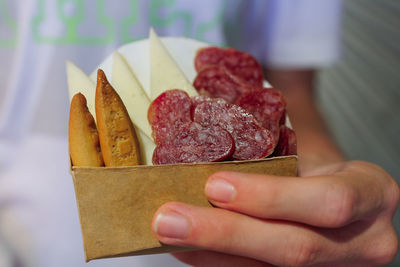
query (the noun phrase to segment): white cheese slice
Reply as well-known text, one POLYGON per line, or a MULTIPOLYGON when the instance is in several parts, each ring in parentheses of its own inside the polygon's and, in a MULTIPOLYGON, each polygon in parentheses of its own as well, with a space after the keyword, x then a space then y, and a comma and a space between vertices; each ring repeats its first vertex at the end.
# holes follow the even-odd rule
POLYGON ((85 96, 87 103, 88 108, 90 112, 93 116, 96 121, 95 106, 95 89, 96 85, 83 71, 72 62, 67 60, 66 63, 66 67, 67 79, 69 94, 69 100, 71 101, 74 95, 80 92, 85 96))
POLYGON ((195 89, 186 77, 175 61, 173 59, 166 48, 153 29, 150 29, 149 41, 150 49, 150 83, 151 99, 153 100, 158 97, 162 93, 171 89, 180 89, 187 92, 190 96, 194 96, 199 95, 195 89))
POLYGON ((142 86, 136 77, 134 73, 127 63, 124 57, 119 53, 115 51, 113 58, 112 81, 111 83, 123 101, 126 107, 132 122, 150 138, 152 138, 152 131, 149 123, 147 117, 147 113, 150 103, 150 101, 145 92, 142 86))
POLYGON ((143 165, 153 165, 152 162, 152 160, 153 152, 156 146, 153 141, 153 140, 146 136, 140 129, 136 128, 137 137, 140 145, 140 147, 142 162, 143 165))

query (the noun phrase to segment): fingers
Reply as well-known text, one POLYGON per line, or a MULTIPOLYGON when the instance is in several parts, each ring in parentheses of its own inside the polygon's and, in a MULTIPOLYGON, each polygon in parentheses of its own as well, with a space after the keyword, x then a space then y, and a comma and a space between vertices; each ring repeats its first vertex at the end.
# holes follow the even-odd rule
POLYGON ((256 217, 267 219, 278 219, 299 222, 321 227, 339 227, 368 216, 374 215, 382 209, 384 197, 384 191, 380 182, 376 181, 376 177, 370 177, 353 169, 345 168, 325 176, 303 177, 280 177, 276 176, 225 172, 218 172, 211 176, 206 184, 205 191, 208 198, 213 204, 219 207, 243 213, 256 217))
MULTIPOLYGON (((325 251, 335 252, 335 257, 340 257, 342 252, 331 248, 331 242, 309 228, 305 226, 282 222, 262 220, 222 209, 197 207, 180 203, 171 202, 163 205, 157 212, 153 220, 153 230, 157 238, 164 243, 181 246, 191 246, 250 258, 276 265, 295 265, 316 264, 322 259, 329 259, 332 255, 324 255, 325 251)), ((345 245, 340 247, 345 249, 345 245)))
POLYGON ((303 266, 308 265, 329 265, 336 266, 340 263, 349 262, 362 266, 366 264, 379 265, 388 263, 397 252, 398 240, 393 230, 391 218, 399 200, 399 189, 388 174, 374 165, 361 162, 349 162, 332 169, 324 176, 317 172, 311 177, 298 178, 225 172, 216 173, 208 179, 205 191, 212 203, 225 209, 198 207, 174 202, 165 204, 157 211, 153 219, 153 232, 161 242, 173 245, 195 247, 213 251, 208 254, 183 254, 179 256, 183 261, 193 264, 213 266, 214 262, 233 260, 228 254, 238 256, 236 263, 249 258, 275 265, 303 266), (210 262, 203 259, 202 255, 209 255, 210 262))
POLYGON ((192 252, 187 252, 173 253, 172 255, 179 260, 183 262, 192 266, 222 267, 249 267, 247 266, 256 267, 272 267, 273 265, 252 259, 247 258, 239 256, 231 255, 226 254, 212 251, 194 251, 192 252))

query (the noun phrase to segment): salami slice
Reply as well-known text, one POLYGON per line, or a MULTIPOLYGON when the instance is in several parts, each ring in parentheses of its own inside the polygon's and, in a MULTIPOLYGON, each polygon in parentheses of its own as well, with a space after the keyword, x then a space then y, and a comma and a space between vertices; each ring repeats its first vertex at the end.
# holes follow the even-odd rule
POLYGON ((286 121, 287 111, 285 110, 279 122, 280 127, 281 125, 285 125, 286 123, 286 121))
POLYGON ((253 90, 252 86, 244 82, 239 78, 229 72, 225 67, 221 66, 211 66, 204 69, 198 73, 193 83, 194 86, 199 93, 199 94, 209 96, 213 98, 222 98, 231 103, 235 103, 240 96, 253 90))
POLYGON ((194 63, 196 71, 199 72, 205 68, 216 65, 223 65, 223 59, 225 55, 225 49, 213 46, 209 47, 203 48, 197 51, 194 63))
POLYGON ((257 60, 249 54, 230 48, 225 49, 217 47, 208 47, 199 50, 196 55, 195 60, 195 69, 199 72, 211 66, 223 66, 229 70, 232 74, 243 79, 247 83, 251 85, 255 88, 263 88, 263 72, 261 67, 257 60))
POLYGON ((224 100, 218 99, 216 100, 203 102, 197 105, 194 111, 193 120, 205 127, 219 126, 229 132, 232 136, 235 143, 235 150, 231 157, 233 160, 241 160, 258 159, 263 158, 269 155, 273 152, 275 145, 274 140, 270 132, 264 128, 257 122, 253 116, 238 106, 227 103, 224 100))
POLYGON ((180 127, 183 124, 192 121, 191 117, 191 113, 192 103, 190 98, 186 92, 179 90, 170 90, 165 92, 156 98, 151 104, 148 111, 148 120, 152 128, 153 132, 153 137, 156 144, 162 143, 164 140, 168 140, 172 138, 175 134, 176 129, 180 127))
POLYGON ((153 164, 163 164, 186 163, 212 162, 224 160, 232 154, 234 150, 234 143, 231 135, 225 130, 217 126, 206 128, 197 123, 192 122, 181 125, 173 138, 167 142, 159 144, 154 151, 153 156, 153 164))
POLYGON ((200 96, 195 96, 191 98, 192 100, 192 104, 194 109, 198 104, 208 101, 212 101, 213 99, 211 97, 203 95, 198 95, 200 96))
POLYGON ((204 102, 209 101, 213 101, 213 99, 211 97, 203 95, 201 95, 197 96, 191 97, 192 103, 191 115, 192 121, 194 116, 194 111, 197 105, 204 102))
POLYGON ((280 138, 274 152, 274 156, 280 156, 297 155, 297 145, 296 136, 295 132, 291 129, 285 126, 281 126, 280 129, 280 138))
POLYGON ((282 117, 285 116, 286 102, 284 97, 281 92, 272 88, 263 88, 244 94, 237 102, 239 106, 240 106, 253 115, 260 124, 265 128, 271 131, 274 137, 276 143, 278 142, 280 129, 279 128, 282 121, 282 117))

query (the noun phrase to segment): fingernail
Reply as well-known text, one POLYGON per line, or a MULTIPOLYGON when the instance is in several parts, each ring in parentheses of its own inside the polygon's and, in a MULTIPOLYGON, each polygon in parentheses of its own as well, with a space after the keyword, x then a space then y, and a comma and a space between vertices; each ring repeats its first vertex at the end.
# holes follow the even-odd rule
POLYGON ((234 186, 225 180, 221 179, 213 179, 207 183, 206 186, 205 190, 206 194, 209 199, 214 201, 223 203, 227 203, 231 202, 234 198, 236 194, 236 190, 235 190, 234 186))
POLYGON ((180 239, 184 239, 187 235, 189 231, 189 225, 188 221, 185 217, 175 212, 169 211, 167 212, 162 212, 158 214, 155 220, 154 227, 154 232, 161 236, 166 237, 180 239))

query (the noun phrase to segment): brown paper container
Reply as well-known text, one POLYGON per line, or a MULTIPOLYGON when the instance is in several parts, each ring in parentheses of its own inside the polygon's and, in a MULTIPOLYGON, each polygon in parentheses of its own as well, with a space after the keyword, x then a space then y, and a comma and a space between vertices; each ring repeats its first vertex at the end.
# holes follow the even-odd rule
POLYGON ((185 248, 162 245, 154 236, 151 229, 152 218, 157 209, 163 204, 170 201, 178 201, 194 205, 211 207, 204 194, 204 188, 207 178, 214 172, 224 170, 285 176, 295 176, 297 172, 297 156, 292 156, 250 161, 240 161, 198 164, 189 164, 127 167, 72 167, 72 172, 80 218, 85 253, 87 262, 94 259, 122 256, 151 254, 181 251, 185 248))

